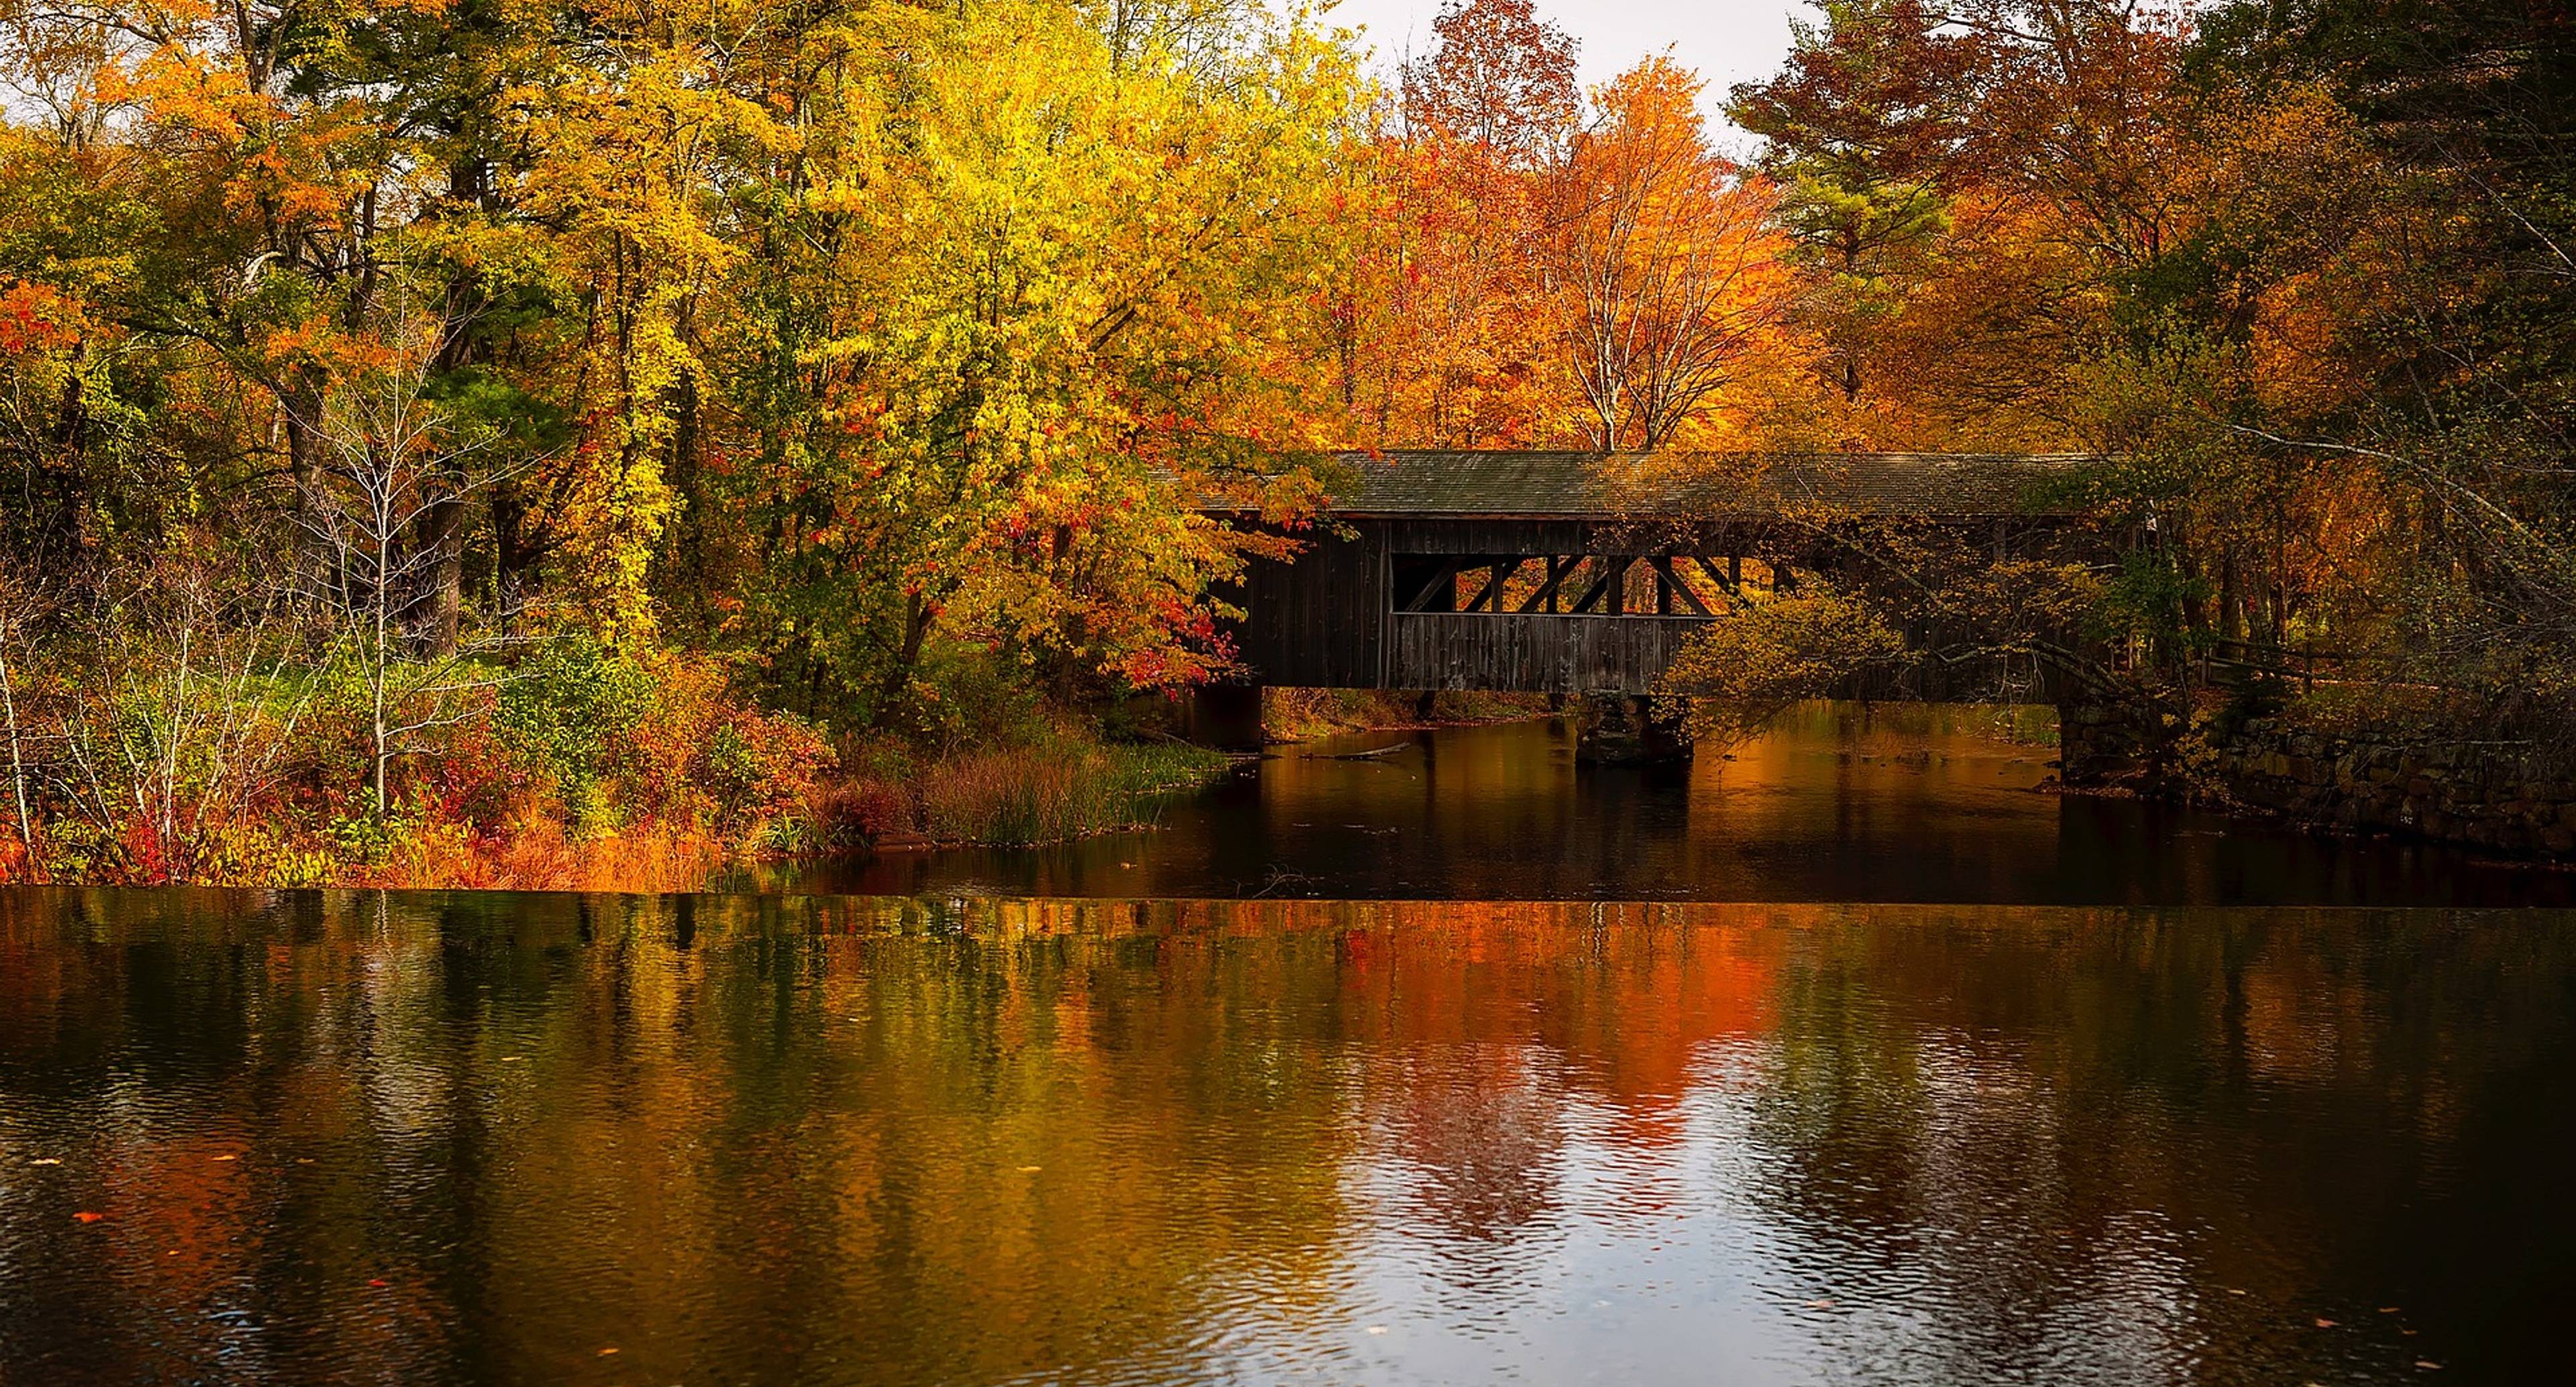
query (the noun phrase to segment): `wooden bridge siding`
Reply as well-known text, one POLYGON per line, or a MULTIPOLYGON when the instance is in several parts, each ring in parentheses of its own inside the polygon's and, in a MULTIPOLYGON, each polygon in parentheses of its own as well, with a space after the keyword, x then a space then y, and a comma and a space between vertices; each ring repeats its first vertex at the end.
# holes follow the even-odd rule
POLYGON ((1235 631, 1239 656, 1256 682, 1292 687, 1382 688, 1383 639, 1390 601, 1387 595, 1389 552, 1384 524, 1359 523, 1352 538, 1319 536, 1290 563, 1255 561, 1247 574, 1240 599, 1247 615, 1235 631))
MULTIPOLYGON (((1358 517, 1339 522, 1351 537, 1315 534, 1308 548, 1289 564, 1255 562, 1237 598, 1247 613, 1233 633, 1249 679, 1287 687, 1450 688, 1570 692, 1646 691, 1669 663, 1692 622, 1690 618, 1394 613, 1391 572, 1396 555, 1525 555, 1645 552, 1673 548, 1820 563, 1849 559, 1819 548, 1816 536, 1753 520, 1718 521, 1693 526, 1695 542, 1672 547, 1675 533, 1595 520, 1462 516, 1358 517)), ((1988 517, 1943 523, 1993 526, 1997 551, 2044 552, 2057 544, 2059 527, 2051 522, 1988 517)), ((1922 698, 1985 684, 1978 671, 1913 671, 1889 696, 1922 698)))
POLYGON ((1463 613, 1394 613, 1389 616, 1385 688, 1580 693, 1649 693, 1700 618, 1677 617, 1463 613))
MULTIPOLYGON (((1342 522, 1350 538, 1318 534, 1291 563, 1255 562, 1236 596, 1247 613, 1234 632, 1240 658, 1254 682, 1290 687, 1469 688, 1542 692, 1646 691, 1668 663, 1690 618, 1482 615, 1462 617, 1471 624, 1434 634, 1392 610, 1391 572, 1396 554, 1569 554, 1644 551, 1657 546, 1635 543, 1632 528, 1588 520, 1463 517, 1409 518, 1356 517, 1342 522), (1399 650, 1396 631, 1412 644, 1399 650), (1490 674, 1507 682, 1476 682, 1490 674)), ((1726 533, 1754 553, 1763 528, 1737 525, 1726 533)))

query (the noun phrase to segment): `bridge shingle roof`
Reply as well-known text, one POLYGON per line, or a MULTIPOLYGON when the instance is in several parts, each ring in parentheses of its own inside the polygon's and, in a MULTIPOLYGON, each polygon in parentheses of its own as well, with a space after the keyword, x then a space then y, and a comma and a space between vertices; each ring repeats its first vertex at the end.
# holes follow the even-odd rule
POLYGON ((1333 512, 1348 516, 1495 517, 1594 517, 1771 511, 1807 506, 1873 515, 1967 516, 2027 514, 2064 509, 2045 494, 2086 458, 2075 455, 1885 453, 1604 455, 1569 451, 1475 450, 1392 450, 1341 454, 1344 479, 1334 489, 1333 512))

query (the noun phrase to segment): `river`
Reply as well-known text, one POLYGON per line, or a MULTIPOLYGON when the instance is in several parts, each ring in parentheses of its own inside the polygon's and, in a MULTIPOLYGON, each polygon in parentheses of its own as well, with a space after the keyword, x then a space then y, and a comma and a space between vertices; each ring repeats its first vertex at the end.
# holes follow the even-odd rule
POLYGON ((747 877, 743 886, 859 894, 991 894, 1072 897, 1294 897, 1404 899, 1656 899, 2176 905, 2369 904, 2576 906, 2576 872, 2541 871, 2482 860, 2461 849, 2331 837, 2118 798, 2040 793, 2055 753, 2052 724, 2043 743, 2007 741, 1987 709, 1814 703, 1792 710, 1770 732, 1726 755, 1704 755, 1686 766, 1612 768, 1577 765, 1571 726, 1559 720, 1360 734, 1278 749, 1211 792, 1168 809, 1156 831, 1109 835, 1044 850, 903 852, 747 877))
POLYGON ((1512 753, 1545 727, 1448 730, 1269 762, 1150 833, 1013 858, 932 854, 835 869, 860 885, 897 871, 912 896, 728 892, 675 896, 0 890, 0 1383, 667 1383, 1664 1382, 1778 1384, 2517 1383, 2558 1380, 2576 1248, 2576 912, 2496 907, 2557 892, 2558 875, 2030 793, 2045 752, 1820 709, 1805 730, 1674 778, 1594 772, 1512 753))

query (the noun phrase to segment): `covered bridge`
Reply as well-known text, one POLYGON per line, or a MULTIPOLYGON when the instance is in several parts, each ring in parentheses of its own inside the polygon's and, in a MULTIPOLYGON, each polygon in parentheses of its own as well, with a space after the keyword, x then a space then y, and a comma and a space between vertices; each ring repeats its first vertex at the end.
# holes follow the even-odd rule
POLYGON ((1424 450, 1342 455, 1329 507, 1295 560, 1255 564, 1238 597, 1246 613, 1234 635, 1250 685, 1639 694, 1651 691, 1692 628, 1754 591, 1793 589, 1799 572, 1837 563, 1834 529, 1860 519, 1891 519, 1967 529, 2005 554, 2042 542, 2072 516, 2061 494, 2079 459, 2067 456, 1875 454, 1607 456, 1573 452, 1424 450))

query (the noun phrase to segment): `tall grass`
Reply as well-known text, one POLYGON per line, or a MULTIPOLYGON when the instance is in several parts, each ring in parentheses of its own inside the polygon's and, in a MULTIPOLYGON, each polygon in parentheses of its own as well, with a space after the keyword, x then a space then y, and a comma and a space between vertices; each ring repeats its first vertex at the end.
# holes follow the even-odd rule
POLYGON ((1304 741, 1353 731, 1414 726, 1512 721, 1540 716, 1549 709, 1544 695, 1449 691, 1436 693, 1427 719, 1418 703, 1419 695, 1412 691, 1272 688, 1264 690, 1263 731, 1271 740, 1304 741))
POLYGON ((1066 739, 968 752, 918 767, 908 784, 918 833, 936 842, 1020 846, 1068 840, 1114 830, 1150 826, 1170 800, 1210 783, 1232 764, 1224 754, 1181 744, 1100 744, 1066 739))

